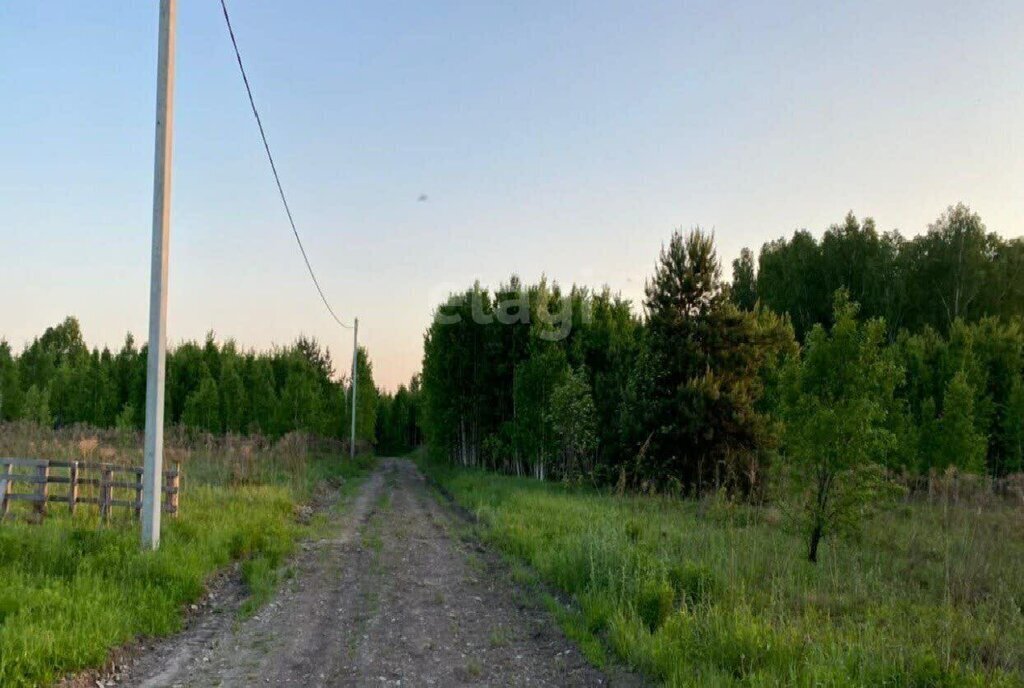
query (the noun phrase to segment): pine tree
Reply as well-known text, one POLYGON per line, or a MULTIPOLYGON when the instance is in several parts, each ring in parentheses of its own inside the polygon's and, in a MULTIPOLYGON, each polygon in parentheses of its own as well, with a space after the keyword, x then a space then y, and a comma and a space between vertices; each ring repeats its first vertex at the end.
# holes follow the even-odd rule
POLYGON ((747 493, 759 486, 767 449, 773 443, 771 423, 759 404, 763 391, 761 373, 765 365, 792 344, 792 332, 783 321, 741 311, 725 297, 712 236, 698 229, 685 235, 677 231, 661 254, 654 277, 646 287, 647 326, 629 396, 634 405, 623 412, 638 415, 629 423, 632 447, 644 479, 662 483, 671 479, 698 491, 709 485, 725 485, 747 493))
POLYGON ((703 425, 703 391, 694 383, 708 371, 711 315, 720 309, 723 300, 719 265, 711 236, 698 229, 686 234, 675 231, 668 246, 662 249, 654 276, 646 286, 645 308, 648 318, 644 341, 644 376, 634 378, 635 397, 643 403, 636 411, 642 414, 637 428, 640 433, 632 438, 635 452, 646 446, 645 465, 639 467, 646 478, 659 482, 674 478, 696 488, 709 473, 708 441, 714 432, 703 425))

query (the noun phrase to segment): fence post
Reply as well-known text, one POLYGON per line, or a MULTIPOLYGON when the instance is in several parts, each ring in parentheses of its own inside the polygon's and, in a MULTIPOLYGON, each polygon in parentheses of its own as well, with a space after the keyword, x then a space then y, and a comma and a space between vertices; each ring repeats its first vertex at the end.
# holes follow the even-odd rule
POLYGON ((104 465, 101 470, 101 475, 100 488, 101 492, 100 501, 100 510, 101 520, 105 523, 109 521, 111 508, 112 492, 112 486, 111 486, 113 471, 109 466, 104 465))
POLYGON ((173 517, 177 517, 179 508, 180 472, 180 463, 176 463, 173 471, 168 475, 165 480, 167 487, 168 496, 167 503, 169 506, 169 510, 173 517))
POLYGON ((37 477, 39 481, 36 488, 37 496, 36 510, 41 522, 45 517, 47 508, 48 488, 49 464, 45 463, 38 466, 36 470, 37 477))
POLYGON ((143 487, 142 476, 136 472, 132 472, 135 481, 134 500, 134 513, 136 520, 140 519, 142 510, 143 487))
POLYGON ((71 461, 69 469, 69 483, 68 494, 69 512, 72 516, 75 514, 79 487, 78 483, 79 475, 78 461, 71 461))
POLYGON ((9 507, 9 501, 8 496, 11 490, 11 483, 12 465, 9 463, 3 463, 3 471, 0 475, 0 521, 7 515, 9 507))

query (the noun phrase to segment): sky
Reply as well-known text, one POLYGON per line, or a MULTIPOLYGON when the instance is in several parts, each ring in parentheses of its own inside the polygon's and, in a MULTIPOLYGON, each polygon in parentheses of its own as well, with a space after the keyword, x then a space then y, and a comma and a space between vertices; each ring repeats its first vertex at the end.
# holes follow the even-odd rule
MULTIPOLYGON (((609 287, 638 302, 662 245, 675 229, 713 228, 725 269, 740 250, 806 228, 818 235, 850 211, 910 236, 924 231, 951 203, 965 202, 981 215, 989 229, 1009 237, 1024 234, 1024 8, 1021 2, 587 2, 371 2, 235 0, 229 3, 235 30, 295 219, 328 299, 345 320, 357 315, 378 383, 391 390, 418 370, 432 309, 449 291, 521 277, 609 287)), ((69 314, 78 317, 89 345, 118 347, 129 330, 141 341, 147 333, 158 3, 132 0, 3 0, 0 4, 0 332, 17 349, 69 314)), ((330 348, 340 371, 349 365, 352 333, 338 327, 323 308, 297 251, 268 168, 216 0, 178 0, 178 15, 168 331, 171 343, 215 334, 258 349, 312 335, 330 348)))

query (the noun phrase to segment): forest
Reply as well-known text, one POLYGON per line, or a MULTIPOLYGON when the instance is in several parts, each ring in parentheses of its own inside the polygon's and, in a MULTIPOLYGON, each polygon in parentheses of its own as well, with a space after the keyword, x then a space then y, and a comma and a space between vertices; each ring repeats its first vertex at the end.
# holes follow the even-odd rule
POLYGON ((721 489, 749 497, 762 498, 773 475, 848 475, 866 466, 904 476, 927 476, 949 471, 1000 477, 1022 470, 1024 443, 1024 239, 1007 240, 987 230, 980 217, 962 204, 950 208, 922 234, 908 240, 897 232, 880 233, 871 219, 860 221, 851 213, 817 239, 805 229, 763 246, 757 258, 746 248, 734 263, 731 282, 722 273, 712 234, 699 229, 674 233, 662 250, 646 287, 642 315, 609 289, 565 288, 546 280, 527 286, 515 277, 492 291, 477 283, 440 306, 425 338, 421 388, 421 427, 431 451, 457 464, 538 477, 689 494, 721 489))
MULTIPOLYGON (((234 341, 218 342, 210 332, 203 343, 185 342, 168 349, 165 424, 204 433, 261 434, 275 439, 296 430, 347 440, 351 431, 351 392, 347 375, 336 376, 330 352, 313 339, 300 336, 294 344, 264 352, 240 349, 234 341)), ((78 320, 70 317, 42 333, 17 354, 6 341, 0 340, 0 420, 23 420, 58 428, 80 423, 102 428, 141 429, 144 424, 147 348, 138 346, 130 333, 118 352, 87 348, 78 320)), ((374 383, 371 360, 361 347, 358 356, 357 440, 367 444, 374 442, 378 393, 374 383)))
MULTIPOLYGON (((751 497, 762 497, 771 475, 791 469, 796 456, 828 455, 830 440, 893 473, 924 476, 950 470, 1000 477, 1023 470, 1024 460, 1024 239, 1007 240, 987 230, 978 214, 959 204, 940 216, 924 234, 908 239, 849 214, 817 239, 806 229, 763 245, 757 258, 746 248, 733 264, 731 281, 723 273, 712 235, 699 229, 672 234, 648 280, 641 312, 607 288, 563 287, 545 279, 528 286, 515 277, 492 291, 477 283, 440 306, 424 340, 423 372, 392 393, 377 390, 367 351, 359 350, 357 437, 382 453, 401 454, 421 444, 458 464, 550 479, 578 480, 633 489, 697 493, 716 488, 751 497), (844 439, 833 414, 857 424, 844 439), (815 436, 797 436, 816 421, 826 423, 815 436)), ((329 352, 310 337, 260 353, 210 335, 202 342, 183 342, 169 351, 166 423, 211 433, 283 435, 297 429, 339 439, 348 437, 350 397, 347 375, 337 375, 329 352)), ((87 348, 78 321, 69 316, 18 351, 0 340, 0 420, 27 420, 58 427, 77 423, 138 430, 143 424, 146 352, 129 333, 119 351, 87 348)))

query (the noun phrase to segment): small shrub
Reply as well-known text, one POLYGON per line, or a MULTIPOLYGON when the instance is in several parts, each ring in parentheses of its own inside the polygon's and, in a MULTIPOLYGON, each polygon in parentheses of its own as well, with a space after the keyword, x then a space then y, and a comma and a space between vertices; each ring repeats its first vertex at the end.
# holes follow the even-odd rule
POLYGON ((692 606, 697 606, 710 604, 719 592, 719 584, 715 575, 708 567, 690 562, 680 564, 674 564, 668 568, 668 578, 680 602, 692 606))
POLYGON ((655 632, 675 609, 675 592, 671 584, 660 578, 647 580, 642 583, 638 592, 635 606, 637 614, 651 632, 655 632))

